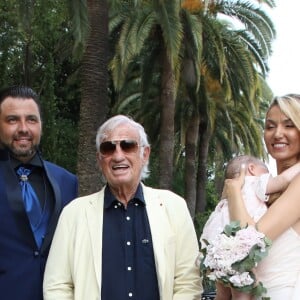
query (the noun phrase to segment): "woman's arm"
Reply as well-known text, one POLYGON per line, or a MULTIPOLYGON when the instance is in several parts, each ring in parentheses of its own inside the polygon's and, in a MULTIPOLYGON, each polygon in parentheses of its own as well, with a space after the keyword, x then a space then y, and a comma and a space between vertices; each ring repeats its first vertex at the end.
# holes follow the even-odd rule
POLYGON ((265 215, 258 221, 257 225, 259 230, 265 233, 269 238, 274 239, 276 238, 285 231, 289 228, 294 225, 299 221, 300 217, 300 177, 298 174, 291 182, 284 193, 270 206, 265 215))
MULTIPOLYGON (((292 181, 285 191, 268 210, 256 224, 259 230, 271 239, 273 240, 290 227, 294 225, 300 219, 300 177, 298 174, 292 181)), ((246 209, 242 196, 241 189, 244 183, 245 168, 241 168, 240 176, 234 179, 228 179, 225 181, 225 185, 229 208, 229 213, 232 220, 240 220, 242 226, 249 224, 255 224, 246 209)))
POLYGON ((245 204, 242 194, 241 190, 244 184, 246 172, 246 166, 242 164, 239 176, 232 179, 226 179, 224 183, 224 188, 226 196, 228 200, 228 207, 231 221, 240 220, 242 228, 248 224, 255 224, 254 220, 252 219, 247 210, 245 204))

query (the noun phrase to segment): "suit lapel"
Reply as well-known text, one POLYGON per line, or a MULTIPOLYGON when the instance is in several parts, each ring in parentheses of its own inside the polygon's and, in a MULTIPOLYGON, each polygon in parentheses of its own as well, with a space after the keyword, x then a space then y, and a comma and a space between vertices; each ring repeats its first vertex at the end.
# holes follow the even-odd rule
POLYGON ((166 226, 165 222, 166 218, 165 213, 165 209, 164 205, 159 196, 157 190, 153 189, 143 186, 144 197, 146 202, 146 207, 149 221, 150 225, 153 245, 154 251, 155 260, 159 285, 161 290, 164 285, 167 272, 166 268, 167 252, 166 254, 165 239, 166 235, 164 229, 165 231, 166 226))
POLYGON ((45 171, 48 179, 53 190, 54 196, 54 201, 53 212, 51 215, 47 232, 45 239, 42 245, 42 250, 47 249, 52 240, 56 226, 58 219, 62 209, 62 204, 61 193, 58 182, 56 180, 53 176, 54 175, 49 169, 46 163, 46 162, 43 161, 45 171))
MULTIPOLYGON (((3 178, 2 182, 5 182, 5 186, 6 192, 5 192, 7 195, 9 190, 10 195, 7 199, 12 210, 17 213, 22 215, 24 218, 27 217, 23 203, 21 189, 17 188, 18 184, 18 179, 16 174, 8 161, 6 162, 1 163, 0 168, 0 178, 3 178)), ((29 225, 29 220, 28 223, 29 225)))
POLYGON ((103 217, 104 190, 103 188, 100 192, 91 195, 89 200, 89 205, 87 205, 86 212, 86 217, 87 225, 89 233, 91 246, 92 250, 94 265, 97 281, 99 285, 99 290, 101 287, 100 281, 101 283, 102 262, 101 264, 102 258, 102 239, 103 217))
POLYGON ((30 225, 24 206, 22 196, 21 189, 17 188, 18 184, 18 179, 14 170, 11 166, 8 160, 2 161, 1 159, 0 166, 0 179, 3 185, 3 189, 1 189, 1 201, 3 202, 3 206, 6 201, 13 214, 16 223, 23 237, 26 237, 27 241, 29 239, 27 237, 32 237, 31 241, 34 247, 35 241, 33 234, 31 230, 30 225), (27 222, 28 226, 24 226, 27 222), (9 194, 9 197, 6 196, 9 194))

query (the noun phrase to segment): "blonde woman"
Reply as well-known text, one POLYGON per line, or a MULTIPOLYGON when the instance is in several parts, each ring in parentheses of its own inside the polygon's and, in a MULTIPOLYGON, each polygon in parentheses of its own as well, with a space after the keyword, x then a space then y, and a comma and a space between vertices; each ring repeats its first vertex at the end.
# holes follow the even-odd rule
MULTIPOLYGON (((284 299, 295 300, 300 299, 300 176, 298 175, 292 181, 288 187, 270 207, 266 213, 256 222, 257 229, 274 241, 268 256, 259 265, 257 269, 257 275, 268 291, 267 296, 274 300, 280 300, 284 299)), ((267 149, 270 155, 276 160, 277 172, 279 174, 299 161, 300 149, 300 95, 292 94, 280 97, 276 97, 271 104, 266 116, 264 138, 267 149)), ((245 168, 242 168, 239 178, 225 180, 226 192, 229 202, 229 211, 232 220, 240 220, 243 225, 255 223, 248 213, 242 200, 241 188, 244 182, 245 168)))

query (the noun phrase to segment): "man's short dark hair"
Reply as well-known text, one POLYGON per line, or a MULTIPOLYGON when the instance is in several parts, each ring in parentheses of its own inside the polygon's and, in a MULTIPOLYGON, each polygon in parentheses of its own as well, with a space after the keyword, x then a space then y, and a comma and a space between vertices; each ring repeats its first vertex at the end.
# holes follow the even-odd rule
POLYGON ((39 98, 37 94, 34 90, 29 87, 20 85, 14 85, 16 86, 12 86, 4 88, 0 90, 0 106, 4 99, 5 99, 8 97, 16 98, 33 99, 36 103, 38 107, 40 113, 41 113, 40 104, 39 98))

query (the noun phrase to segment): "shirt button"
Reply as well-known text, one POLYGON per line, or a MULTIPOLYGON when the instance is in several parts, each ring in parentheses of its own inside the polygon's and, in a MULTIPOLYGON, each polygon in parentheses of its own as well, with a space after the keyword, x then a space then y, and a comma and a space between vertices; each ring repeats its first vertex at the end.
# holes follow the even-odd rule
POLYGON ((130 218, 129 215, 128 217, 127 215, 126 220, 128 220, 129 222, 130 218))
POLYGON ((127 267, 127 270, 130 271, 132 270, 132 267, 128 266, 130 267, 127 267))
POLYGON ((139 206, 139 204, 137 203, 135 203, 135 206, 139 206))
POLYGON ((126 244, 129 246, 131 245, 131 242, 129 241, 128 240, 126 244))
POLYGON ((34 255, 35 257, 39 256, 39 251, 34 251, 34 255))
POLYGON ((129 297, 133 297, 133 293, 131 292, 129 292, 128 295, 129 297))

